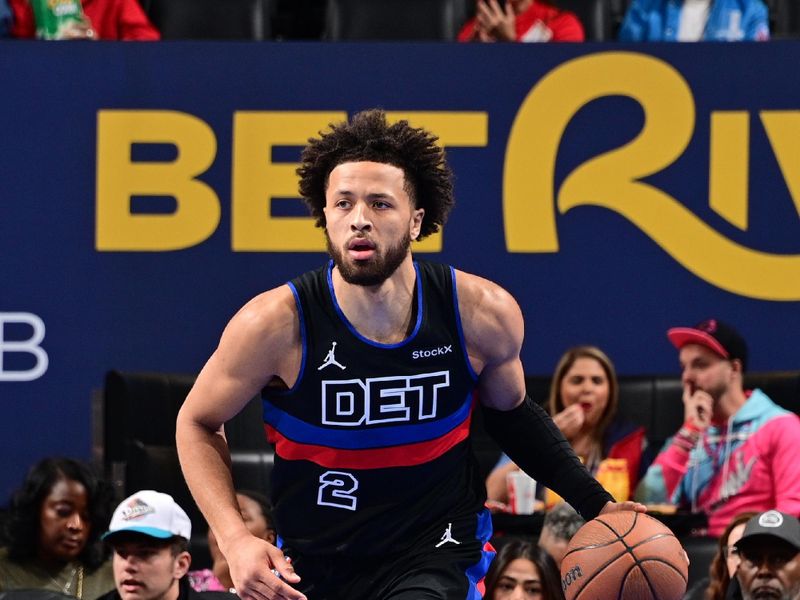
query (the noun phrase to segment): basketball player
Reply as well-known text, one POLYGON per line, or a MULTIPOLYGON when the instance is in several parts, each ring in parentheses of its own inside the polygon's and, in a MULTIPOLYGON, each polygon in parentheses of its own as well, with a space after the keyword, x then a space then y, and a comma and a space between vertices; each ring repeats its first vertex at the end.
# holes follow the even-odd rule
POLYGON ((473 461, 468 437, 474 390, 478 390, 487 429, 519 466, 570 501, 586 518, 621 508, 645 510, 636 503, 614 504, 610 495, 586 472, 552 421, 526 396, 520 355, 524 324, 518 305, 508 293, 490 281, 442 265, 413 260, 409 244, 440 229, 453 203, 451 175, 434 135, 403 122, 389 126, 382 111, 367 111, 311 140, 301 156, 300 191, 327 240, 331 263, 253 298, 228 324, 218 347, 201 372, 178 417, 177 442, 185 477, 227 560, 238 595, 245 600, 363 598, 401 600, 475 598, 493 553, 483 548, 491 535, 490 514, 484 509, 485 489, 473 461), (261 391, 264 401, 264 422, 276 454, 271 488, 281 549, 249 534, 236 507, 222 426, 261 391))

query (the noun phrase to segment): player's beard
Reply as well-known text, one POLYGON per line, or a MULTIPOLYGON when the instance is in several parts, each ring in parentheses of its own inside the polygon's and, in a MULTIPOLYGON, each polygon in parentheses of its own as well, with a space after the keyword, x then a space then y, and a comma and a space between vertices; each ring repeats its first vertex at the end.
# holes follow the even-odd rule
POLYGON ((325 234, 327 249, 342 277, 347 283, 367 287, 380 285, 393 274, 405 259, 409 252, 411 241, 410 235, 407 231, 398 244, 388 247, 384 253, 375 252, 371 259, 362 261, 346 260, 343 250, 333 245, 326 230, 325 234))

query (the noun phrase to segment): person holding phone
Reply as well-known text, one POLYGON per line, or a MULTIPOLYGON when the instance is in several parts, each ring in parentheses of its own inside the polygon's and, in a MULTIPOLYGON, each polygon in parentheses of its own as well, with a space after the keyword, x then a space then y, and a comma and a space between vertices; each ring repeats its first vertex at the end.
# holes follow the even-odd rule
POLYGON ((679 351, 683 387, 684 423, 677 433, 665 444, 637 489, 636 500, 647 503, 670 503, 708 515, 708 535, 719 536, 734 516, 745 511, 761 511, 773 508, 793 514, 800 514, 800 463, 795 459, 800 431, 800 417, 778 406, 762 390, 744 390, 743 375, 747 364, 748 352, 745 340, 734 328, 717 319, 708 319, 692 327, 676 327, 668 330, 667 337, 679 351))
POLYGON ((553 2, 542 0, 477 0, 475 16, 466 22, 458 36, 458 40, 464 42, 496 42, 500 41, 535 42, 564 41, 581 42, 585 40, 584 28, 577 16, 571 12, 562 10, 553 2))

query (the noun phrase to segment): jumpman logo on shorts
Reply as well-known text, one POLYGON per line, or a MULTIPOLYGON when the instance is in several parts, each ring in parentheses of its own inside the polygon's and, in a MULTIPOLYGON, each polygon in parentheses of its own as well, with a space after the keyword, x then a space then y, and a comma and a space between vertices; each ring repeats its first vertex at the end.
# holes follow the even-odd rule
POLYGON ((344 370, 347 368, 336 360, 334 355, 335 349, 337 342, 334 341, 331 348, 328 352, 323 362, 318 368, 319 371, 331 365, 334 365, 338 367, 342 370, 344 370))
POLYGON ((435 547, 439 547, 449 542, 450 543, 458 544, 462 543, 452 537, 452 523, 448 523, 445 533, 442 535, 441 540, 435 547))

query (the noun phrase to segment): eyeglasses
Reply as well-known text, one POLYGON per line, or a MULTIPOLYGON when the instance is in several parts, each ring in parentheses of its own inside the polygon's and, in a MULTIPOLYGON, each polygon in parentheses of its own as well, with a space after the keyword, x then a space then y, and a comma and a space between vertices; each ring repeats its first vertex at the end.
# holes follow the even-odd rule
POLYGON ((758 567, 766 563, 768 567, 774 570, 780 569, 798 555, 798 551, 794 549, 774 549, 768 550, 760 549, 737 550, 737 553, 741 559, 741 565, 748 569, 758 567))

